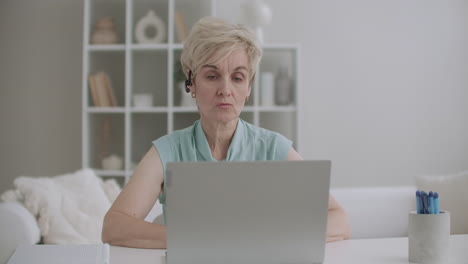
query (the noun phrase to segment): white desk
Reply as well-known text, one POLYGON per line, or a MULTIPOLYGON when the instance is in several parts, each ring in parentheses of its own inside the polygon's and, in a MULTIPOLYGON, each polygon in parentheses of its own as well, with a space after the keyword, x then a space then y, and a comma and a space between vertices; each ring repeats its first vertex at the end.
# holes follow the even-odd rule
MULTIPOLYGON (((398 264, 409 263, 408 258, 408 240, 406 236, 401 238, 370 239, 348 240, 327 244, 326 250, 325 264, 350 263, 368 264, 372 263, 387 264, 398 264)), ((451 238, 450 252, 451 258, 447 263, 458 263, 456 264, 468 263, 468 235, 452 235, 451 238)))
MULTIPOLYGON (((362 264, 401 264, 408 263, 408 241, 405 236, 404 238, 368 239, 341 241, 327 244, 326 249, 325 264, 357 263, 362 264)), ((110 264, 125 264, 129 263, 148 264, 157 264, 161 263, 161 259, 165 254, 165 250, 132 249, 112 246, 110 252, 110 264)), ((455 235, 451 237, 451 259, 448 263, 455 263, 459 264, 468 263, 468 235, 455 235)))

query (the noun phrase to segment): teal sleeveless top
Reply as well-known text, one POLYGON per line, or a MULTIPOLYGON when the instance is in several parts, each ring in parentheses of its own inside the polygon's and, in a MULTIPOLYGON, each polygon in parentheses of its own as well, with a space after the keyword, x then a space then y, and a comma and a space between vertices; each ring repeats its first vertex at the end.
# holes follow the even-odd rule
MULTIPOLYGON (((227 153, 225 161, 244 161, 267 160, 286 160, 289 151, 292 145, 291 141, 279 133, 258 127, 239 119, 238 124, 227 153)), ((175 131, 152 142, 159 154, 163 166, 164 174, 164 183, 166 180, 166 164, 169 162, 200 161, 216 161, 213 157, 200 121, 198 119, 193 125, 184 129, 175 131)), ((159 197, 160 202, 163 207, 164 223, 166 223, 166 215, 165 196, 166 190, 165 185, 159 197)))

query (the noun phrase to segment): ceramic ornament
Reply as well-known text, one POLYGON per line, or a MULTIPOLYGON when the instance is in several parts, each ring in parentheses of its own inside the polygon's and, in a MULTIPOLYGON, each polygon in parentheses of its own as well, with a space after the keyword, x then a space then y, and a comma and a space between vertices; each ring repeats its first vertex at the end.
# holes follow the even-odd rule
POLYGON ((164 43, 166 36, 166 30, 164 21, 159 17, 155 13, 153 10, 149 10, 147 14, 139 20, 136 26, 135 31, 135 37, 138 43, 145 44, 153 44, 164 43), (147 36, 147 27, 153 27, 155 32, 154 36, 147 36))

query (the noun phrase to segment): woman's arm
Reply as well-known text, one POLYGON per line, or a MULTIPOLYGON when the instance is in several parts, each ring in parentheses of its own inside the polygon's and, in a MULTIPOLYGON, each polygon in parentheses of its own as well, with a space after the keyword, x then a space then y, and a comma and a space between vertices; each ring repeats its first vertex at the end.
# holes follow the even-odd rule
POLYGON ((144 219, 156 202, 163 182, 163 168, 158 151, 152 146, 138 165, 133 175, 128 183, 119 195, 105 216, 103 225, 102 238, 103 242, 118 246, 140 248, 157 248, 161 249, 166 248, 166 227, 162 225, 146 222, 144 219))
MULTIPOLYGON (((350 234, 349 223, 347 214, 344 210, 334 198, 331 194, 329 197, 328 211, 327 234, 327 242, 337 241, 350 238, 350 234)), ((287 156, 287 160, 304 160, 292 147, 287 156)))

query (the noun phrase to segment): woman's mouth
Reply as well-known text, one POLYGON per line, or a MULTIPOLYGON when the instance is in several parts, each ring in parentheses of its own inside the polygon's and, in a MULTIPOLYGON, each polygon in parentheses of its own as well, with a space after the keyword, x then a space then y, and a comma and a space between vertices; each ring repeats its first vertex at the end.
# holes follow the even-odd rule
POLYGON ((232 107, 232 105, 227 103, 221 103, 216 105, 218 106, 216 107, 223 109, 227 109, 232 107))

